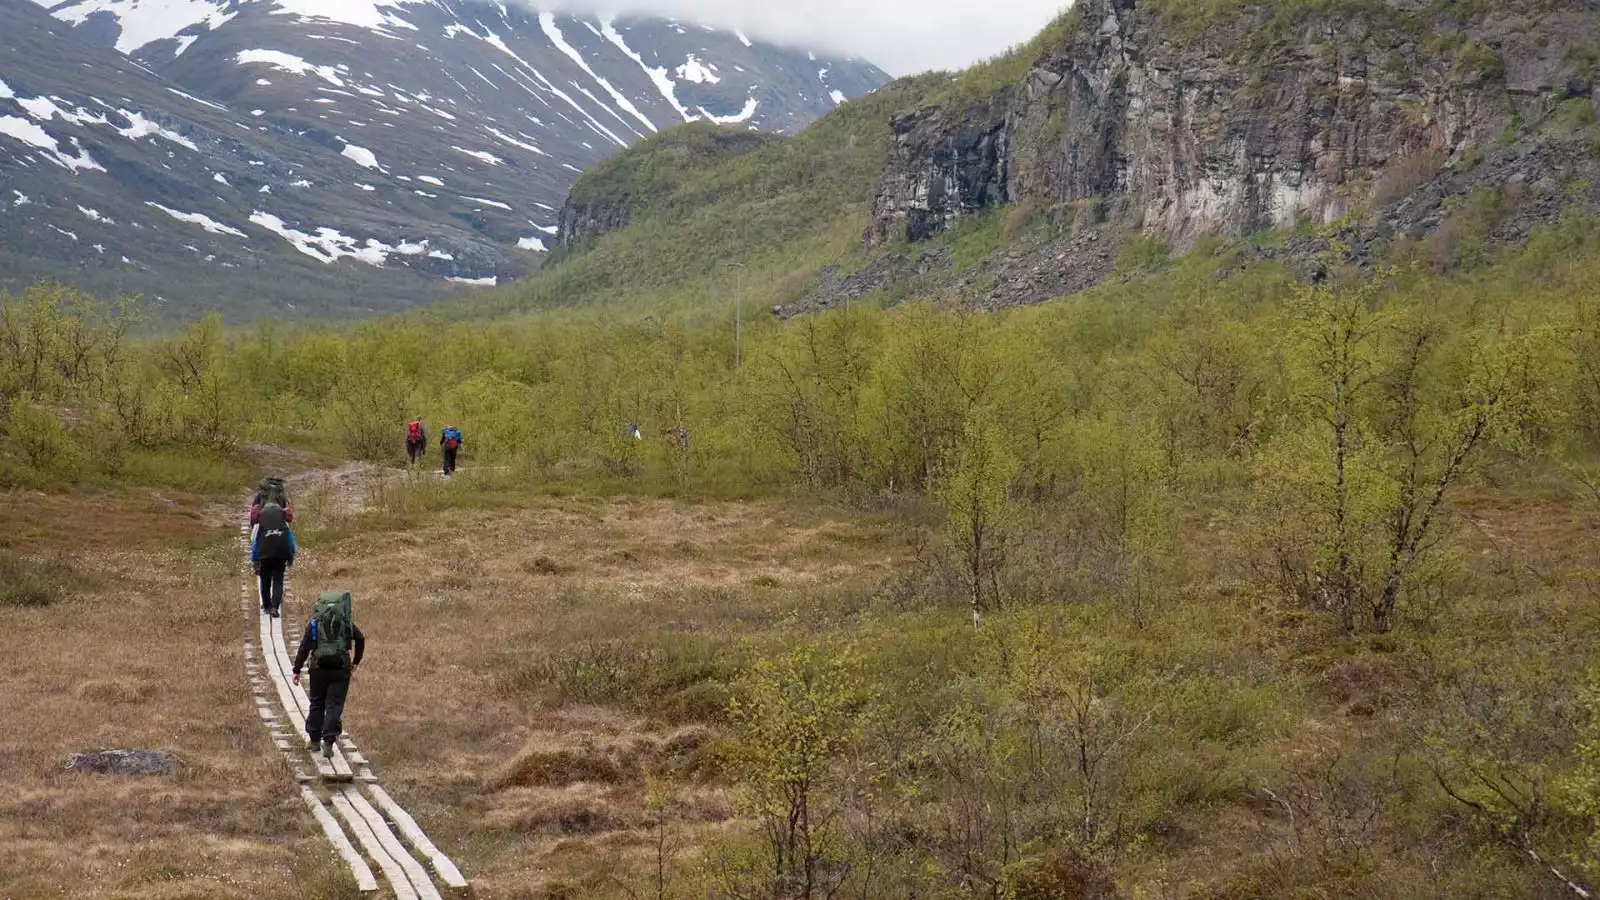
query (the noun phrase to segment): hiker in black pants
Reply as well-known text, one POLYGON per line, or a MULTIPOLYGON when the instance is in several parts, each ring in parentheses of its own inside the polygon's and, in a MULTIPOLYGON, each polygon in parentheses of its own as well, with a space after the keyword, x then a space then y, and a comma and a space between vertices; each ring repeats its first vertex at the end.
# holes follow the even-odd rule
POLYGON ((309 708, 306 719, 308 749, 315 752, 320 745, 325 756, 331 757, 333 748, 342 730, 342 715, 352 676, 364 655, 364 635, 353 622, 349 622, 346 645, 353 648, 353 655, 347 652, 331 663, 321 654, 313 655, 319 642, 317 617, 313 617, 307 626, 295 658, 293 668, 293 684, 301 684, 301 671, 310 655, 315 662, 309 672, 309 708))
POLYGON ((440 442, 443 458, 443 474, 451 477, 456 469, 457 454, 463 441, 462 433, 456 426, 450 425, 443 429, 440 442))
POLYGON ((261 508, 251 544, 253 566, 259 578, 261 607, 263 614, 275 617, 280 617, 283 598, 283 587, 286 567, 293 565, 297 550, 295 539, 284 508, 275 503, 269 503, 261 508))

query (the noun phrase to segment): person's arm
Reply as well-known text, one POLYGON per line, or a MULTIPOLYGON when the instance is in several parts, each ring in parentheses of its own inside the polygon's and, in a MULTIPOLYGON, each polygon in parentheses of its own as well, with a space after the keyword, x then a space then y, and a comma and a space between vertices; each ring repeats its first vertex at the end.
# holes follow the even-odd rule
POLYGON ((251 544, 251 562, 259 562, 259 527, 252 531, 251 544))
POLYGON ((351 664, 352 668, 358 666, 362 661, 364 653, 364 646, 365 640, 364 635, 358 626, 352 626, 353 632, 353 638, 354 652, 351 664))
POLYGON ((285 529, 288 537, 288 550, 289 554, 288 563, 292 566, 297 555, 297 544, 293 529, 286 525, 285 529))
POLYGON ((313 622, 308 622, 293 663, 292 671, 297 678, 306 660, 316 644, 316 640, 313 634, 313 622))

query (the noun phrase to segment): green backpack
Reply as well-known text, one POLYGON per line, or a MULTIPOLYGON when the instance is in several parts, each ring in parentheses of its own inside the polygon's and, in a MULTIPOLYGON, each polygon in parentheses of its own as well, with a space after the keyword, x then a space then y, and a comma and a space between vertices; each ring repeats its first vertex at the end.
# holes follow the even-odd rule
POLYGON ((344 669, 349 665, 348 653, 354 630, 352 610, 352 595, 348 592, 326 592, 321 594, 315 606, 313 625, 315 632, 314 664, 318 669, 344 669))

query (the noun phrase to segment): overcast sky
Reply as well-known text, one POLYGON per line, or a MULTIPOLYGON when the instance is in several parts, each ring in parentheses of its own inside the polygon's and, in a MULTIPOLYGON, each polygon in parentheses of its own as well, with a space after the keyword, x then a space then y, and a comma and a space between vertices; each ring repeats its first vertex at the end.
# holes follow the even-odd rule
POLYGON ((863 57, 897 77, 933 68, 962 68, 1030 38, 1067 5, 1066 0, 608 0, 557 0, 564 7, 589 11, 651 13, 728 27, 740 27, 752 36, 863 57))

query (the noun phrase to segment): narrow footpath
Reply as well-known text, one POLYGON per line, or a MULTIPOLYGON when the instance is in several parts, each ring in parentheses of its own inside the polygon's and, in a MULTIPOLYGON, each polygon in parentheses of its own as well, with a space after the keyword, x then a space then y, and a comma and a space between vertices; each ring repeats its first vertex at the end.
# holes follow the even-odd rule
MULTIPOLYGON (((379 875, 397 900, 440 900, 447 896, 466 896, 471 888, 456 867, 428 838, 413 818, 387 793, 369 761, 347 734, 342 736, 331 761, 307 749, 304 727, 309 701, 303 688, 292 683, 292 654, 295 649, 285 638, 282 619, 262 615, 257 585, 247 562, 244 566, 240 601, 248 623, 244 651, 256 708, 275 743, 291 766, 301 795, 335 852, 344 860, 362 893, 380 891, 379 875)), ((285 616, 300 608, 288 578, 285 583, 285 616)), ((242 538, 248 560, 249 527, 244 526, 242 538)))

